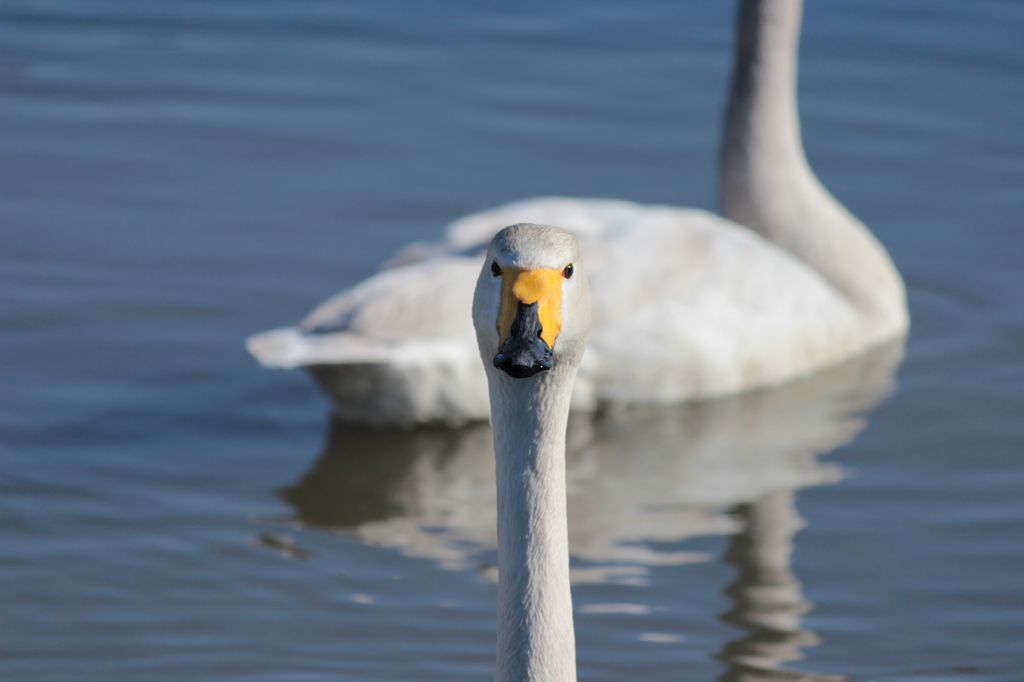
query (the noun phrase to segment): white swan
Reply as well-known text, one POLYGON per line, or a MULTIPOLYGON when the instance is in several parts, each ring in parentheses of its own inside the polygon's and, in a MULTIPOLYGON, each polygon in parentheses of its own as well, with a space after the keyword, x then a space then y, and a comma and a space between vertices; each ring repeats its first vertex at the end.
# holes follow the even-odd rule
POLYGON ((566 433, 573 382, 587 342, 590 323, 590 293, 578 246, 570 234, 555 227, 521 224, 504 229, 493 238, 477 282, 472 307, 479 352, 487 375, 496 464, 499 575, 496 679, 500 682, 576 680, 575 646, 570 589, 565 467, 566 433))
POLYGON ((340 418, 386 425, 442 420, 455 423, 487 417, 485 379, 475 357, 468 292, 489 238, 502 226, 523 221, 562 225, 576 236, 588 263, 596 304, 590 347, 581 365, 572 403, 574 410, 592 410, 604 403, 665 403, 727 395, 804 376, 906 333, 909 323, 903 282, 882 245, 818 181, 808 164, 801 144, 796 99, 796 67, 802 5, 800 0, 741 0, 734 69, 720 162, 722 218, 699 210, 594 199, 542 198, 522 201, 463 218, 449 226, 445 243, 411 246, 396 257, 393 266, 319 305, 300 325, 250 337, 246 346, 267 367, 307 367, 333 398, 340 418))

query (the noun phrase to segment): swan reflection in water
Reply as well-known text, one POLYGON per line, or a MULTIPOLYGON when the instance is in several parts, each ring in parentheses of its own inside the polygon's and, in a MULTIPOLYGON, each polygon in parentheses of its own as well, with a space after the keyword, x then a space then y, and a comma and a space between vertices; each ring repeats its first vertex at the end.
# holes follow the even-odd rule
MULTIPOLYGON (((666 408, 613 411, 598 418, 583 416, 570 420, 567 453, 568 514, 573 581, 646 585, 650 567, 711 560, 706 554, 663 549, 695 536, 723 534, 732 536, 724 561, 737 566, 737 578, 725 591, 733 606, 721 618, 748 631, 746 636, 727 645, 718 656, 728 665, 722 680, 819 680, 844 679, 782 668, 783 662, 801 659, 800 648, 817 644, 817 635, 801 628, 801 616, 811 608, 790 568, 793 537, 804 522, 794 507, 795 490, 835 482, 844 476, 837 464, 818 461, 818 456, 850 441, 864 426, 864 413, 878 404, 892 389, 894 372, 903 354, 902 342, 879 348, 853 361, 779 388, 716 401, 666 408)), ((496 577, 483 559, 496 548, 496 499, 491 431, 485 424, 461 429, 421 429, 409 432, 371 430, 334 423, 322 454, 312 469, 282 494, 303 525, 347 529, 367 543, 394 548, 410 556, 432 558, 448 569, 480 568, 488 580, 496 577)))

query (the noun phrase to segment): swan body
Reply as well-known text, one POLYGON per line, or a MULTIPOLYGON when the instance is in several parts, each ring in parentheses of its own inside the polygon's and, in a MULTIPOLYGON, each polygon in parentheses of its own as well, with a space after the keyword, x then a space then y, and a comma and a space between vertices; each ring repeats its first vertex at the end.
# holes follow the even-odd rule
POLYGON ((589 287, 576 243, 568 233, 550 226, 519 224, 504 229, 493 238, 477 281, 472 308, 479 353, 487 376, 496 466, 499 576, 498 581, 497 680, 501 682, 568 682, 576 679, 574 635, 570 587, 565 462, 567 424, 573 382, 586 345, 591 316, 589 287))
POLYGON ((739 14, 736 56, 720 161, 722 218, 700 210, 599 199, 542 198, 520 201, 454 221, 440 244, 409 246, 393 259, 392 266, 323 303, 297 327, 274 330, 250 338, 246 346, 265 366, 308 368, 332 397, 341 419, 378 424, 405 424, 434 421, 456 423, 487 418, 485 376, 475 357, 468 292, 490 238, 503 226, 525 221, 563 226, 577 237, 595 293, 594 326, 572 398, 573 410, 592 411, 605 404, 661 404, 729 395, 802 377, 905 334, 909 324, 903 282, 882 245, 818 181, 803 155, 796 104, 796 60, 801 14, 801 0, 742 0, 739 14), (636 330, 641 352, 623 344, 626 330, 636 330))

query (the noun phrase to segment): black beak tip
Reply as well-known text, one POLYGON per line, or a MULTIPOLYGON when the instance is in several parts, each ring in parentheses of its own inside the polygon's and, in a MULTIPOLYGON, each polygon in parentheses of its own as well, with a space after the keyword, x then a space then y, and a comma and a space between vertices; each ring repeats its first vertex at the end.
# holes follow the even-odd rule
POLYGON ((493 366, 516 379, 528 378, 551 369, 552 364, 550 351, 546 353, 540 358, 536 358, 528 354, 511 354, 500 352, 493 358, 493 366))
POLYGON ((552 368, 552 349, 541 336, 541 325, 537 314, 538 303, 528 304, 520 303, 511 330, 511 334, 501 346, 493 359, 494 367, 517 379, 528 378, 552 368))

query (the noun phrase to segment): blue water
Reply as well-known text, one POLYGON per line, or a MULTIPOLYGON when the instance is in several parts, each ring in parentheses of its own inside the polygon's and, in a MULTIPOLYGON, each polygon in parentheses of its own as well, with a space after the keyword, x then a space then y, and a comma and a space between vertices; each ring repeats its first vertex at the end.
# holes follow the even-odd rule
MULTIPOLYGON (((324 297, 365 277, 408 240, 438 238, 445 223, 474 210, 528 196, 557 194, 715 207, 715 155, 731 57, 731 3, 598 2, 503 6, 466 2, 60 2, 0 1, 0 677, 13 680, 480 680, 492 676, 495 590, 487 428, 377 433, 331 423, 328 404, 305 374, 263 370, 241 348, 250 333, 296 321, 324 297)), ((580 679, 1017 681, 1024 670, 1024 132, 1024 6, 1017 2, 930 0, 808 0, 802 45, 800 102, 807 154, 822 180, 884 242, 907 281, 914 327, 907 342, 785 389, 710 404, 624 414, 572 425, 568 470, 580 679)))

